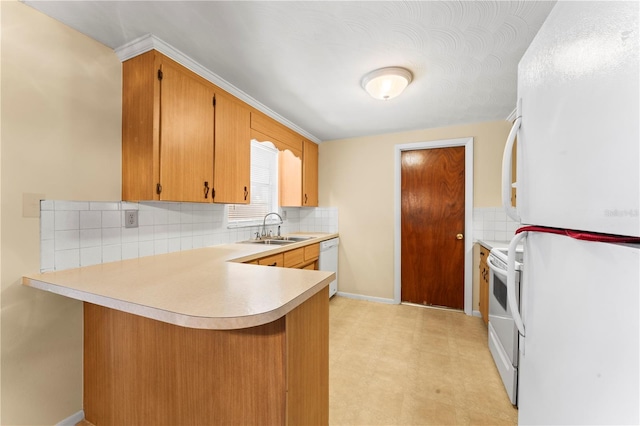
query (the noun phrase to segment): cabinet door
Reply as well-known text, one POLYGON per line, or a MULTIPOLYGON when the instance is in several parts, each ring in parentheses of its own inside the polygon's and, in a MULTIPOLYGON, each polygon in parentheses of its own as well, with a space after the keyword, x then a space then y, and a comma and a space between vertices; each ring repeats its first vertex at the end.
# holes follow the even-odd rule
POLYGON ((303 149, 303 168, 302 172, 303 176, 302 183, 303 189, 302 200, 303 206, 318 206, 318 145, 308 140, 304 140, 303 149))
POLYGON ((122 65, 122 199, 127 201, 158 200, 159 196, 156 192, 156 186, 159 180, 159 104, 160 82, 156 76, 161 62, 158 53, 151 51, 125 61, 122 65))
POLYGON ((302 206, 302 153, 293 151, 288 149, 279 152, 279 188, 280 206, 294 207, 298 207, 302 206))
POLYGON ((163 62, 162 69, 160 112, 160 182, 161 187, 160 200, 192 202, 211 202, 211 188, 213 184, 214 115, 214 108, 213 104, 214 94, 213 88, 198 79, 188 71, 170 62, 163 62))
POLYGON ((480 244, 479 280, 479 309, 483 320, 485 324, 488 324, 489 298, 489 275, 490 273, 487 261, 489 250, 480 244))
POLYGON ((282 253, 281 253, 274 255, 265 257, 258 259, 258 264, 261 265, 268 266, 283 267, 284 265, 284 257, 282 253))
POLYGON ((250 111, 245 106, 225 96, 216 95, 215 116, 214 174, 214 181, 215 196, 213 201, 219 203, 248 204, 250 200, 250 141, 251 137, 250 120, 250 111))

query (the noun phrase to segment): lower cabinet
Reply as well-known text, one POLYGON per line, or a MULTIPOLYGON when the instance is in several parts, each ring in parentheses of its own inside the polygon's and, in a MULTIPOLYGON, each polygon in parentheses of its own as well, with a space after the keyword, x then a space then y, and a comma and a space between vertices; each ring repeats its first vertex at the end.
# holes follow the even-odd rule
POLYGON ((282 267, 284 266, 284 258, 282 253, 274 255, 273 255, 258 259, 258 261, 257 261, 259 265, 269 266, 282 267))
POLYGON ((328 286, 279 319, 256 327, 222 330, 196 329, 171 324, 84 302, 84 387, 83 408, 87 422, 96 425, 329 425, 329 307, 328 286))
POLYGON ((318 243, 294 249, 277 254, 263 257, 246 263, 268 266, 303 269, 318 270, 319 250, 319 243, 318 243))
POLYGON ((487 261, 490 250, 482 245, 480 245, 479 277, 479 309, 483 320, 485 324, 488 324, 489 316, 489 280, 490 272, 487 261))

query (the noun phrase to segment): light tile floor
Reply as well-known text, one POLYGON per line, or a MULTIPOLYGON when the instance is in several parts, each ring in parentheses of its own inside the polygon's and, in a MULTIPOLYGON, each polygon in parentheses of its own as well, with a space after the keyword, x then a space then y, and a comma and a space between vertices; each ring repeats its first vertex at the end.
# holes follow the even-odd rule
POLYGON ((391 305, 356 300, 335 296, 330 303, 330 425, 512 425, 517 424, 517 410, 511 405, 487 346, 487 329, 480 318, 467 316, 460 312, 403 305, 391 305))

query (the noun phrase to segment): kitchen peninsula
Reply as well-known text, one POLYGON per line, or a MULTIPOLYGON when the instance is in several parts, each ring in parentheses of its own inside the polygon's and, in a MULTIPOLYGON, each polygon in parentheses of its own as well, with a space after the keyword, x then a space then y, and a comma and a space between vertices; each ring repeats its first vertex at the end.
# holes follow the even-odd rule
POLYGON ((84 410, 86 420, 94 424, 328 424, 328 286, 335 273, 245 264, 251 260, 335 238, 336 234, 322 234, 308 240, 284 246, 236 243, 41 274, 34 274, 23 277, 24 285, 84 301, 84 410))

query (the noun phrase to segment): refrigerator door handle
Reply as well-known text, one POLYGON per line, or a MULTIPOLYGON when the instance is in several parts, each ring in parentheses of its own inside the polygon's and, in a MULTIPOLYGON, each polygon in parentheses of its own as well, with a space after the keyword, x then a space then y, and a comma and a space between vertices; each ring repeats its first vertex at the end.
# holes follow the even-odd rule
POLYGON ((509 217, 517 222, 521 222, 517 209, 511 204, 512 175, 512 163, 513 147, 517 133, 521 125, 522 117, 519 116, 515 121, 509 134, 506 143, 503 155, 502 166, 502 202, 504 210, 509 217))
POLYGON ((525 329, 520 312, 518 302, 516 298, 516 271, 515 266, 516 248, 524 237, 529 233, 525 231, 517 234, 514 236, 509 245, 508 251, 507 274, 507 301, 515 323, 520 334, 525 338, 525 329))

